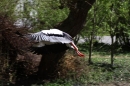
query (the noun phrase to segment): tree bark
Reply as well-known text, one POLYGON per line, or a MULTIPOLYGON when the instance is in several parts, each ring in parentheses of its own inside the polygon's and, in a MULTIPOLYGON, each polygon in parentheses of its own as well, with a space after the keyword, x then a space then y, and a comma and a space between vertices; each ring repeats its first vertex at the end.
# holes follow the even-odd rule
POLYGON ((96 0, 72 0, 71 5, 74 5, 72 7, 68 7, 70 8, 70 12, 68 16, 64 21, 59 24, 58 23, 58 27, 57 25, 56 28, 61 29, 61 30, 66 32, 72 36, 73 37, 77 35, 83 28, 83 27, 86 22, 86 20, 87 14, 89 10, 92 6, 93 4, 96 0), (74 6, 76 7, 73 7, 74 6))
POLYGON ((93 32, 91 32, 91 35, 89 45, 89 52, 88 63, 90 64, 94 63, 92 61, 92 54, 93 42, 93 32))
MULTIPOLYGON (((92 4, 96 1, 94 0, 71 0, 73 1, 69 4, 72 6, 69 6, 70 12, 67 18, 62 22, 55 26, 55 28, 57 28, 68 33, 69 34, 73 37, 77 35, 83 28, 84 25, 86 21, 87 14, 89 10, 92 6, 92 4)), ((62 52, 56 53, 46 54, 42 54, 42 58, 40 63, 38 71, 38 75, 42 78, 46 78, 46 77, 48 78, 50 74, 52 78, 53 75, 55 74, 53 74, 57 67, 58 63, 58 61, 62 58, 64 54, 66 49, 62 52)), ((52 47, 53 49, 58 50, 58 49, 63 47, 63 45, 59 45, 57 48, 52 47)))
POLYGON ((111 67, 113 67, 114 61, 114 36, 115 35, 111 34, 111 67))
POLYGON ((94 14, 93 22, 93 26, 92 31, 90 36, 90 40, 89 44, 90 42, 89 47, 89 54, 88 63, 90 64, 94 63, 92 61, 92 55, 93 43, 94 37, 96 30, 95 31, 96 19, 96 10, 94 5, 94 12, 93 16, 94 14))

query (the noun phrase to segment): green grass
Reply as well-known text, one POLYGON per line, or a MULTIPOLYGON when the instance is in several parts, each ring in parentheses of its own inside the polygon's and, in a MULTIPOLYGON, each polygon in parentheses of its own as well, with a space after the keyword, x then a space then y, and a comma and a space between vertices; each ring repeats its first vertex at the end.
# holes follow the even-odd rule
MULTIPOLYGON (((84 86, 88 85, 93 86, 97 85, 101 83, 108 83, 115 82, 119 82, 123 81, 128 82, 130 81, 130 54, 119 54, 115 56, 114 65, 113 69, 110 65, 110 55, 105 54, 107 55, 96 53, 95 52, 95 56, 93 53, 92 61, 95 63, 91 65, 89 65, 89 70, 88 68, 89 72, 87 73, 85 73, 81 76, 76 79, 71 78, 68 80, 56 80, 53 82, 46 83, 45 86, 75 86, 73 85, 82 86, 80 85, 84 86)), ((87 63, 87 58, 86 56, 85 62, 87 63)), ((88 65, 86 63, 86 69, 88 65)))
MULTIPOLYGON (((89 86, 98 86, 100 84, 104 84, 116 82, 125 82, 130 83, 130 54, 128 53, 119 53, 115 55, 114 60, 114 65, 113 69, 110 65, 110 52, 93 52, 92 54, 92 58, 93 64, 89 65, 88 64, 88 53, 87 53, 85 58, 80 58, 79 56, 78 60, 79 60, 76 66, 78 68, 82 67, 83 71, 80 72, 79 70, 75 71, 76 72, 67 70, 67 76, 64 78, 58 78, 52 81, 46 80, 41 82, 41 84, 33 83, 34 84, 30 86, 89 86), (80 61, 81 63, 81 64, 79 63, 80 61), (80 66, 80 67, 77 66, 81 65, 80 66), (43 82, 45 83, 42 83, 43 82)), ((0 85, 5 84, 5 82, 1 81, 0 80, 0 85)), ((73 60, 71 59, 68 61, 70 62, 73 60)), ((8 86, 11 84, 9 82, 9 84, 8 86)), ((39 80, 38 83, 40 82, 39 80)))
POLYGON ((90 72, 87 76, 87 83, 94 83, 92 84, 97 83, 104 83, 113 82, 118 81, 116 82, 121 81, 130 81, 130 62, 129 64, 130 58, 116 58, 114 62, 114 66, 112 69, 111 66, 108 64, 110 63, 110 59, 108 58, 94 58, 93 60, 94 64, 90 66, 91 68, 90 72))

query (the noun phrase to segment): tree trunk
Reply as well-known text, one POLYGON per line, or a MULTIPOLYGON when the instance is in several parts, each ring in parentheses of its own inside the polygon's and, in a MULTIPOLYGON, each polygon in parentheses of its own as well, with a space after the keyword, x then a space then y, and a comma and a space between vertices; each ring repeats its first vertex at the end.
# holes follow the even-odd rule
POLYGON ((92 55, 92 51, 93 43, 93 32, 91 32, 91 35, 89 45, 89 54, 88 63, 91 64, 92 64, 92 58, 91 60, 92 55))
POLYGON ((114 59, 114 37, 112 33, 111 35, 111 67, 113 67, 114 59))
MULTIPOLYGON (((96 29, 95 31, 96 19, 96 10, 94 5, 94 12, 93 25, 92 31, 90 37, 89 52, 89 56, 88 63, 90 64, 94 63, 92 61, 92 53, 93 45, 93 41, 95 33, 96 29)), ((96 2, 95 1, 95 3, 96 3, 96 2)))
POLYGON ((47 79, 56 77, 55 74, 57 74, 58 71, 56 71, 56 67, 58 66, 58 61, 62 58, 64 53, 66 52, 64 51, 65 52, 58 53, 44 54, 42 56, 41 63, 40 61, 39 67, 39 71, 38 72, 39 76, 37 77, 47 79))
MULTIPOLYGON (((69 3, 73 6, 68 8, 70 8, 70 12, 67 19, 64 20, 64 21, 59 24, 54 27, 57 28, 68 33, 69 34, 73 37, 77 35, 83 28, 84 24, 86 20, 87 14, 89 10, 92 6, 92 4, 96 1, 94 0, 71 0, 73 1, 69 3)), ((47 54, 43 54, 42 57, 39 67, 38 71, 38 75, 42 78, 50 77, 49 75, 53 76, 54 71, 55 71, 58 64, 58 62, 63 56, 65 52, 65 49, 63 52, 55 53, 47 54)), ((59 47, 64 47, 60 45, 56 48, 52 47, 54 49, 58 50, 59 47)))
POLYGON ((77 35, 83 28, 83 27, 86 22, 86 20, 87 14, 89 10, 92 6, 93 4, 96 0, 72 0, 71 5, 73 6, 68 8, 70 8, 70 12, 67 18, 62 22, 55 26, 56 28, 61 29, 61 30, 66 32, 72 36, 73 37, 77 35), (74 6, 76 7, 73 7, 74 6))

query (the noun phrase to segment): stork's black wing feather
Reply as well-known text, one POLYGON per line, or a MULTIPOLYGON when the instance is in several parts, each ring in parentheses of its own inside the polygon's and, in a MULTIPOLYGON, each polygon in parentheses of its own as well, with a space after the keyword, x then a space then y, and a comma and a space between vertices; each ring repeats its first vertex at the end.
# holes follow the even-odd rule
POLYGON ((34 41, 39 42, 43 41, 44 42, 57 43, 71 43, 69 42, 73 41, 72 37, 68 34, 59 30, 53 29, 49 30, 44 30, 40 32, 30 34, 29 37, 30 39, 34 41))
POLYGON ((41 32, 36 32, 38 33, 32 33, 26 36, 30 39, 30 40, 38 42, 43 41, 49 41, 49 39, 46 34, 41 32))
POLYGON ((67 33, 63 32, 63 34, 64 38, 69 39, 67 40, 73 41, 73 38, 67 33))

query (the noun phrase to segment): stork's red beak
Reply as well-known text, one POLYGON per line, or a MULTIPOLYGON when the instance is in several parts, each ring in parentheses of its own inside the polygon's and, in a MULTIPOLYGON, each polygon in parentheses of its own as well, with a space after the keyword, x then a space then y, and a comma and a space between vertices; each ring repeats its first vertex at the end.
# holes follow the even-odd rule
POLYGON ((84 54, 83 54, 77 50, 77 52, 76 50, 77 54, 81 57, 84 57, 84 54))

